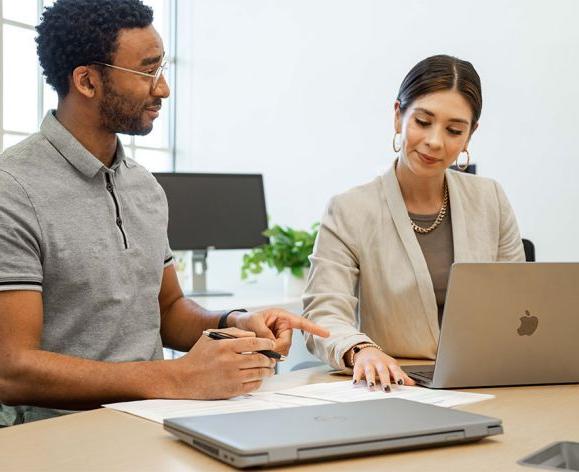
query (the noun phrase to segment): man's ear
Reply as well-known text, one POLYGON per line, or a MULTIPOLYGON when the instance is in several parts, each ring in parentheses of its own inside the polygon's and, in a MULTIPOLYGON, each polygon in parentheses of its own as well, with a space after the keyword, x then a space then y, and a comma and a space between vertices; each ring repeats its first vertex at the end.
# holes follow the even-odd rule
POLYGON ((101 83, 101 77, 97 71, 89 66, 78 66, 73 70, 71 80, 71 87, 73 87, 81 94, 87 98, 93 98, 96 93, 96 85, 101 83))

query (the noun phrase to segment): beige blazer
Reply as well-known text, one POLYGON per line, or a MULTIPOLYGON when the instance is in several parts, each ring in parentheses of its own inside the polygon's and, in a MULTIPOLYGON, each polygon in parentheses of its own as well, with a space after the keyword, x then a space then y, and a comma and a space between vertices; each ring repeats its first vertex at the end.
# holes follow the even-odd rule
MULTIPOLYGON (((354 345, 361 342, 372 341, 381 346, 387 354, 398 357, 435 359, 439 332, 437 307, 431 278, 423 254, 413 230, 393 166, 387 173, 371 181, 332 198, 323 217, 311 260, 312 264, 303 298, 305 317, 330 330, 331 336, 326 339, 305 334, 308 350, 335 368, 344 368, 343 355, 354 345)), ((524 261, 524 252, 515 216, 504 192, 498 183, 486 178, 447 170, 446 176, 449 193, 455 262, 524 261)))

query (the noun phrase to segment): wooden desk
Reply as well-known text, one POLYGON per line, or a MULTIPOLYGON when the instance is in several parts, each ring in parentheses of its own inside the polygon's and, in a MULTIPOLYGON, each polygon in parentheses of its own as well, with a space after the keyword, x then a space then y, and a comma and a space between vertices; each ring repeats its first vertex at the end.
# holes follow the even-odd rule
MULTIPOLYGON (((0 472, 41 471, 172 471, 223 471, 234 470, 178 441, 163 430, 162 425, 112 410, 100 409, 0 430, 0 472)), ((534 470, 515 464, 518 459, 556 440, 579 441, 579 385, 478 389, 472 391, 496 394, 496 399, 460 407, 464 410, 503 418, 505 434, 471 444, 339 460, 271 469, 275 471, 288 470, 329 472, 357 470, 364 471, 485 471, 534 470)), ((269 379, 264 389, 271 390, 318 382, 345 380, 345 377, 328 375, 326 366, 286 374, 269 379)))

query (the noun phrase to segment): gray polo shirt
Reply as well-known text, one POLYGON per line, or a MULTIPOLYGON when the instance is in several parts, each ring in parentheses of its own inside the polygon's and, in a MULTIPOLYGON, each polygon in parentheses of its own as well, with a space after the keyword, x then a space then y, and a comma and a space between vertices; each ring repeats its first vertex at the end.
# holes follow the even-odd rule
MULTIPOLYGON (((125 156, 120 141, 112 166, 107 168, 81 145, 56 119, 50 111, 41 125, 41 130, 5 152, 0 158, 0 290, 34 290, 42 292, 44 316, 41 349, 82 358, 114 362, 162 359, 162 345, 160 335, 160 313, 158 299, 164 268, 173 262, 167 239, 168 210, 165 194, 153 176, 144 168, 125 156)), ((11 424, 54 416, 63 412, 27 406, 13 408, 0 404, 0 424, 11 424)))

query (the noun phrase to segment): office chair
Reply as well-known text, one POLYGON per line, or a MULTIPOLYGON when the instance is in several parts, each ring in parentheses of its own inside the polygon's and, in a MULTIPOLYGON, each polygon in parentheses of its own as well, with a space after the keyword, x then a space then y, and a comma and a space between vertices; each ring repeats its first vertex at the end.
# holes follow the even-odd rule
POLYGON ((467 168, 464 170, 459 169, 456 165, 451 165, 450 168, 451 169, 453 170, 471 174, 476 174, 476 164, 472 163, 474 164, 469 164, 467 168))
POLYGON ((526 239, 523 238, 522 241, 524 249, 525 257, 526 262, 535 262, 535 249, 534 245, 530 240, 526 239))

